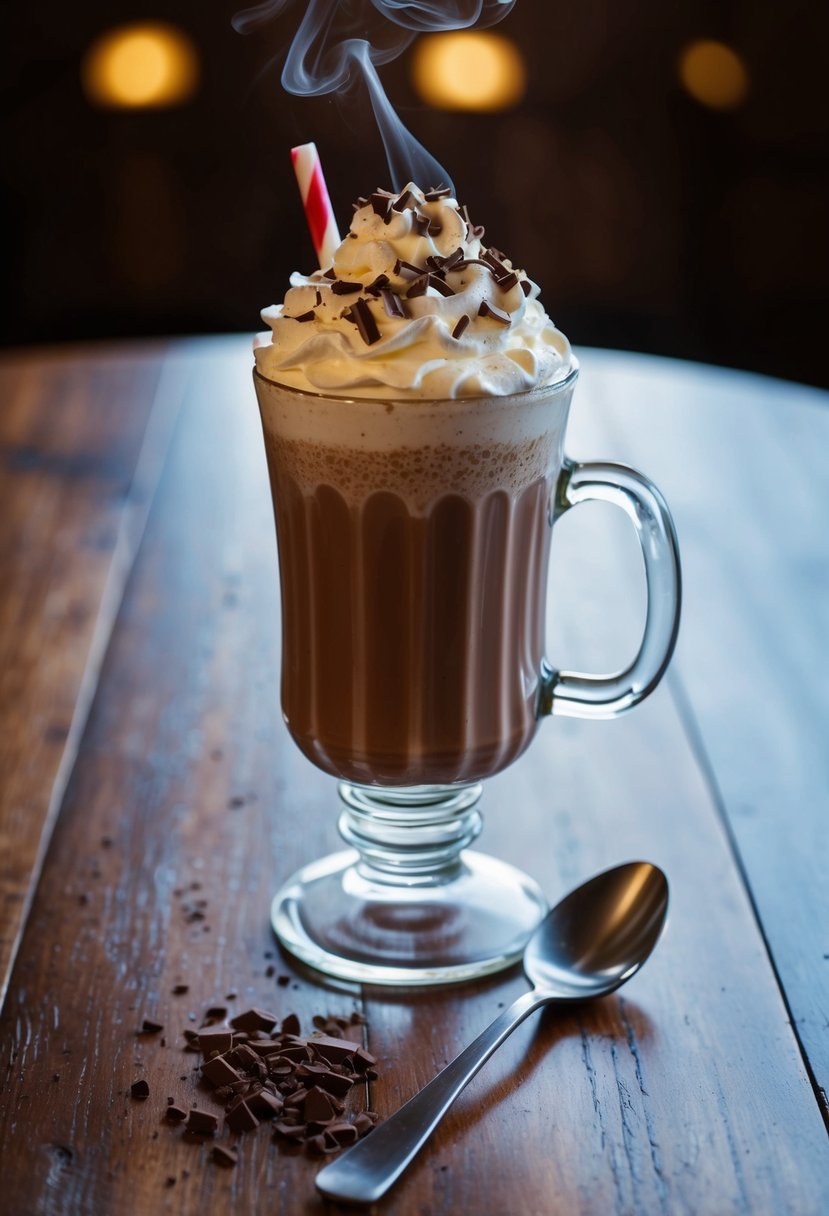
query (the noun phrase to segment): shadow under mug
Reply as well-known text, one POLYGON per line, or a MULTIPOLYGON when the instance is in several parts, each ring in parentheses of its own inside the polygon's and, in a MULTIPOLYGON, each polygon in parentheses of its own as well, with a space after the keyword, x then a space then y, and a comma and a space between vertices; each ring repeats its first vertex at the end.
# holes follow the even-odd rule
POLYGON ((340 780, 340 832, 350 849, 307 865, 287 882, 273 900, 272 924, 283 945, 304 962, 340 979, 403 985, 452 982, 494 972, 515 962, 547 906, 537 884, 512 866, 466 848, 480 832, 480 781, 502 770, 524 752, 544 716, 612 717, 634 706, 658 684, 674 649, 680 613, 680 568, 674 527, 664 499, 651 482, 625 465, 571 462, 564 456, 564 434, 578 371, 576 362, 560 383, 511 396, 435 400, 331 397, 287 387, 254 373, 270 476, 278 543, 282 607, 282 711, 293 740, 314 764, 340 780), (637 529, 648 587, 642 646, 628 668, 610 677, 555 671, 543 656, 551 527, 572 505, 596 499, 621 507, 637 529))

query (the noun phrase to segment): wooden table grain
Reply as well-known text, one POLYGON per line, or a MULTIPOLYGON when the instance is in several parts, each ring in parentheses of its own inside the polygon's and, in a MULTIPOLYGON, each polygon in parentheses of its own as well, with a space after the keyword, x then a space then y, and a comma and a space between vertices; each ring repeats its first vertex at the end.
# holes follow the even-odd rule
MULTIPOLYGON (((247 338, 22 351, 0 360, 0 974, 5 995, 0 1031, 5 1074, 0 1101, 0 1210, 12 1213, 319 1213, 338 1210, 315 1195, 313 1160, 274 1144, 265 1127, 240 1139, 240 1163, 228 1171, 161 1119, 169 1097, 204 1104, 182 1036, 212 1003, 296 1012, 307 1028, 314 1013, 367 1016, 366 1040, 381 1073, 364 1100, 390 1114, 526 986, 519 970, 473 985, 417 993, 328 985, 277 951, 268 926, 269 897, 290 871, 337 846, 335 785, 305 761, 288 738, 278 708, 279 616, 275 542, 247 338), (164 1024, 163 1038, 135 1034, 147 1016, 164 1024), (151 1086, 145 1103, 129 1097, 137 1078, 151 1086)), ((592 871, 641 856, 664 867, 673 891, 669 928, 649 964, 621 994, 571 1012, 548 1011, 522 1027, 473 1081, 426 1150, 377 1210, 400 1216, 454 1211, 488 1216, 582 1214, 824 1214, 829 1208, 826 1082, 829 1071, 829 395, 797 385, 650 357, 585 350, 567 446, 574 457, 620 459, 642 468, 661 486, 676 515, 686 590, 680 641, 669 676, 647 703, 615 722, 548 722, 527 755, 485 789, 483 849, 527 868, 553 900, 592 871)), ((589 504, 556 525, 548 633, 553 664, 594 670, 621 665, 636 644, 643 605, 641 562, 623 519, 589 504)))

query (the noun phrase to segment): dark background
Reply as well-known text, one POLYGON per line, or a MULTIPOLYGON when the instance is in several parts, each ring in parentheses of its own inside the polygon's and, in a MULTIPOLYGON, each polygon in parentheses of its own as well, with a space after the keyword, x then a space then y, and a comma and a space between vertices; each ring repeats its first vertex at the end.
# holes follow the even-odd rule
MULTIPOLYGON (((521 0, 498 30, 518 43, 528 64, 528 92, 519 108, 493 115, 432 112, 419 103, 409 82, 410 51, 381 73, 407 125, 452 172, 459 196, 493 241, 540 283, 547 310, 576 345, 595 344, 689 357, 828 385, 826 278, 829 271, 829 184, 826 174, 829 6, 821 2, 756 3, 751 0, 577 0, 521 0), (689 97, 677 79, 677 58, 683 46, 697 38, 718 38, 737 50, 749 70, 750 92, 745 104, 731 112, 710 111, 689 97)), ((0 187, 2 340, 5 345, 131 335, 256 330, 259 308, 281 299, 290 270, 315 265, 287 155, 292 143, 316 140, 343 231, 349 220, 351 199, 388 179, 383 152, 366 106, 290 97, 280 87, 278 54, 298 25, 293 11, 246 38, 230 28, 236 6, 173 0, 159 10, 119 0, 89 0, 81 7, 39 0, 13 6, 2 19, 2 91, 0 187), (200 54, 202 83, 192 101, 175 109, 135 111, 95 109, 79 84, 83 54, 100 33, 122 22, 163 18, 190 34, 200 54)))

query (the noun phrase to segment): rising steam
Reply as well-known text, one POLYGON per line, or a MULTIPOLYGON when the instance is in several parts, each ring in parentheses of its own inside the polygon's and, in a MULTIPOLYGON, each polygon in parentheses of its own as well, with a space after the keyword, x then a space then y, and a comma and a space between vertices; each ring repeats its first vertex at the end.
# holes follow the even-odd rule
MULTIPOLYGON (((389 102, 376 68, 397 58, 420 32, 440 32, 493 25, 507 15, 516 0, 310 0, 306 0, 304 16, 289 49, 281 80, 286 90, 299 96, 315 96, 334 92, 342 94, 361 81, 365 83, 385 149, 393 185, 398 190, 412 179, 424 188, 441 183, 451 184, 451 179, 442 166, 405 127, 389 102)), ((297 0, 265 0, 260 4, 239 14, 232 23, 238 32, 246 33, 288 9, 297 0)))

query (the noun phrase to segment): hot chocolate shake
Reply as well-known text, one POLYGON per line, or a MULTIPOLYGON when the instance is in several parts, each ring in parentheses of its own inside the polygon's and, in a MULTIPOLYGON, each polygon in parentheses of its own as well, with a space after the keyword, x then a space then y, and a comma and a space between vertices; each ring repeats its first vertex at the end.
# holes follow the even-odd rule
POLYGON ((351 229, 328 271, 294 277, 283 306, 265 310, 274 340, 257 348, 257 382, 277 521, 283 601, 282 709, 294 740, 320 768, 356 783, 404 786, 475 781, 510 764, 533 738, 542 654, 550 501, 561 466, 563 434, 576 369, 567 342, 537 303, 537 287, 500 252, 482 245, 482 233, 444 190, 424 194, 412 184, 398 196, 381 191, 358 203, 351 229))
POLYGON ((277 527, 283 606, 282 707, 288 727, 299 748, 320 768, 341 778, 340 834, 353 849, 311 863, 287 880, 273 901, 272 923, 282 943, 304 961, 342 978, 379 983, 437 983, 486 974, 514 962, 545 908, 544 895, 524 873, 468 848, 480 829, 480 780, 506 767, 528 744, 545 714, 609 717, 631 708, 657 684, 673 648, 679 612, 679 572, 671 519, 655 486, 622 465, 565 462, 562 440, 578 367, 566 339, 549 320, 527 275, 490 244, 447 190, 422 191, 411 184, 399 194, 379 190, 357 202, 351 228, 330 265, 308 276, 294 275, 284 303, 262 313, 273 331, 257 342, 255 383, 263 425, 277 527), (639 534, 648 587, 648 608, 640 653, 625 670, 608 677, 554 671, 543 659, 550 525, 566 508, 591 498, 612 502, 629 514, 639 534))

